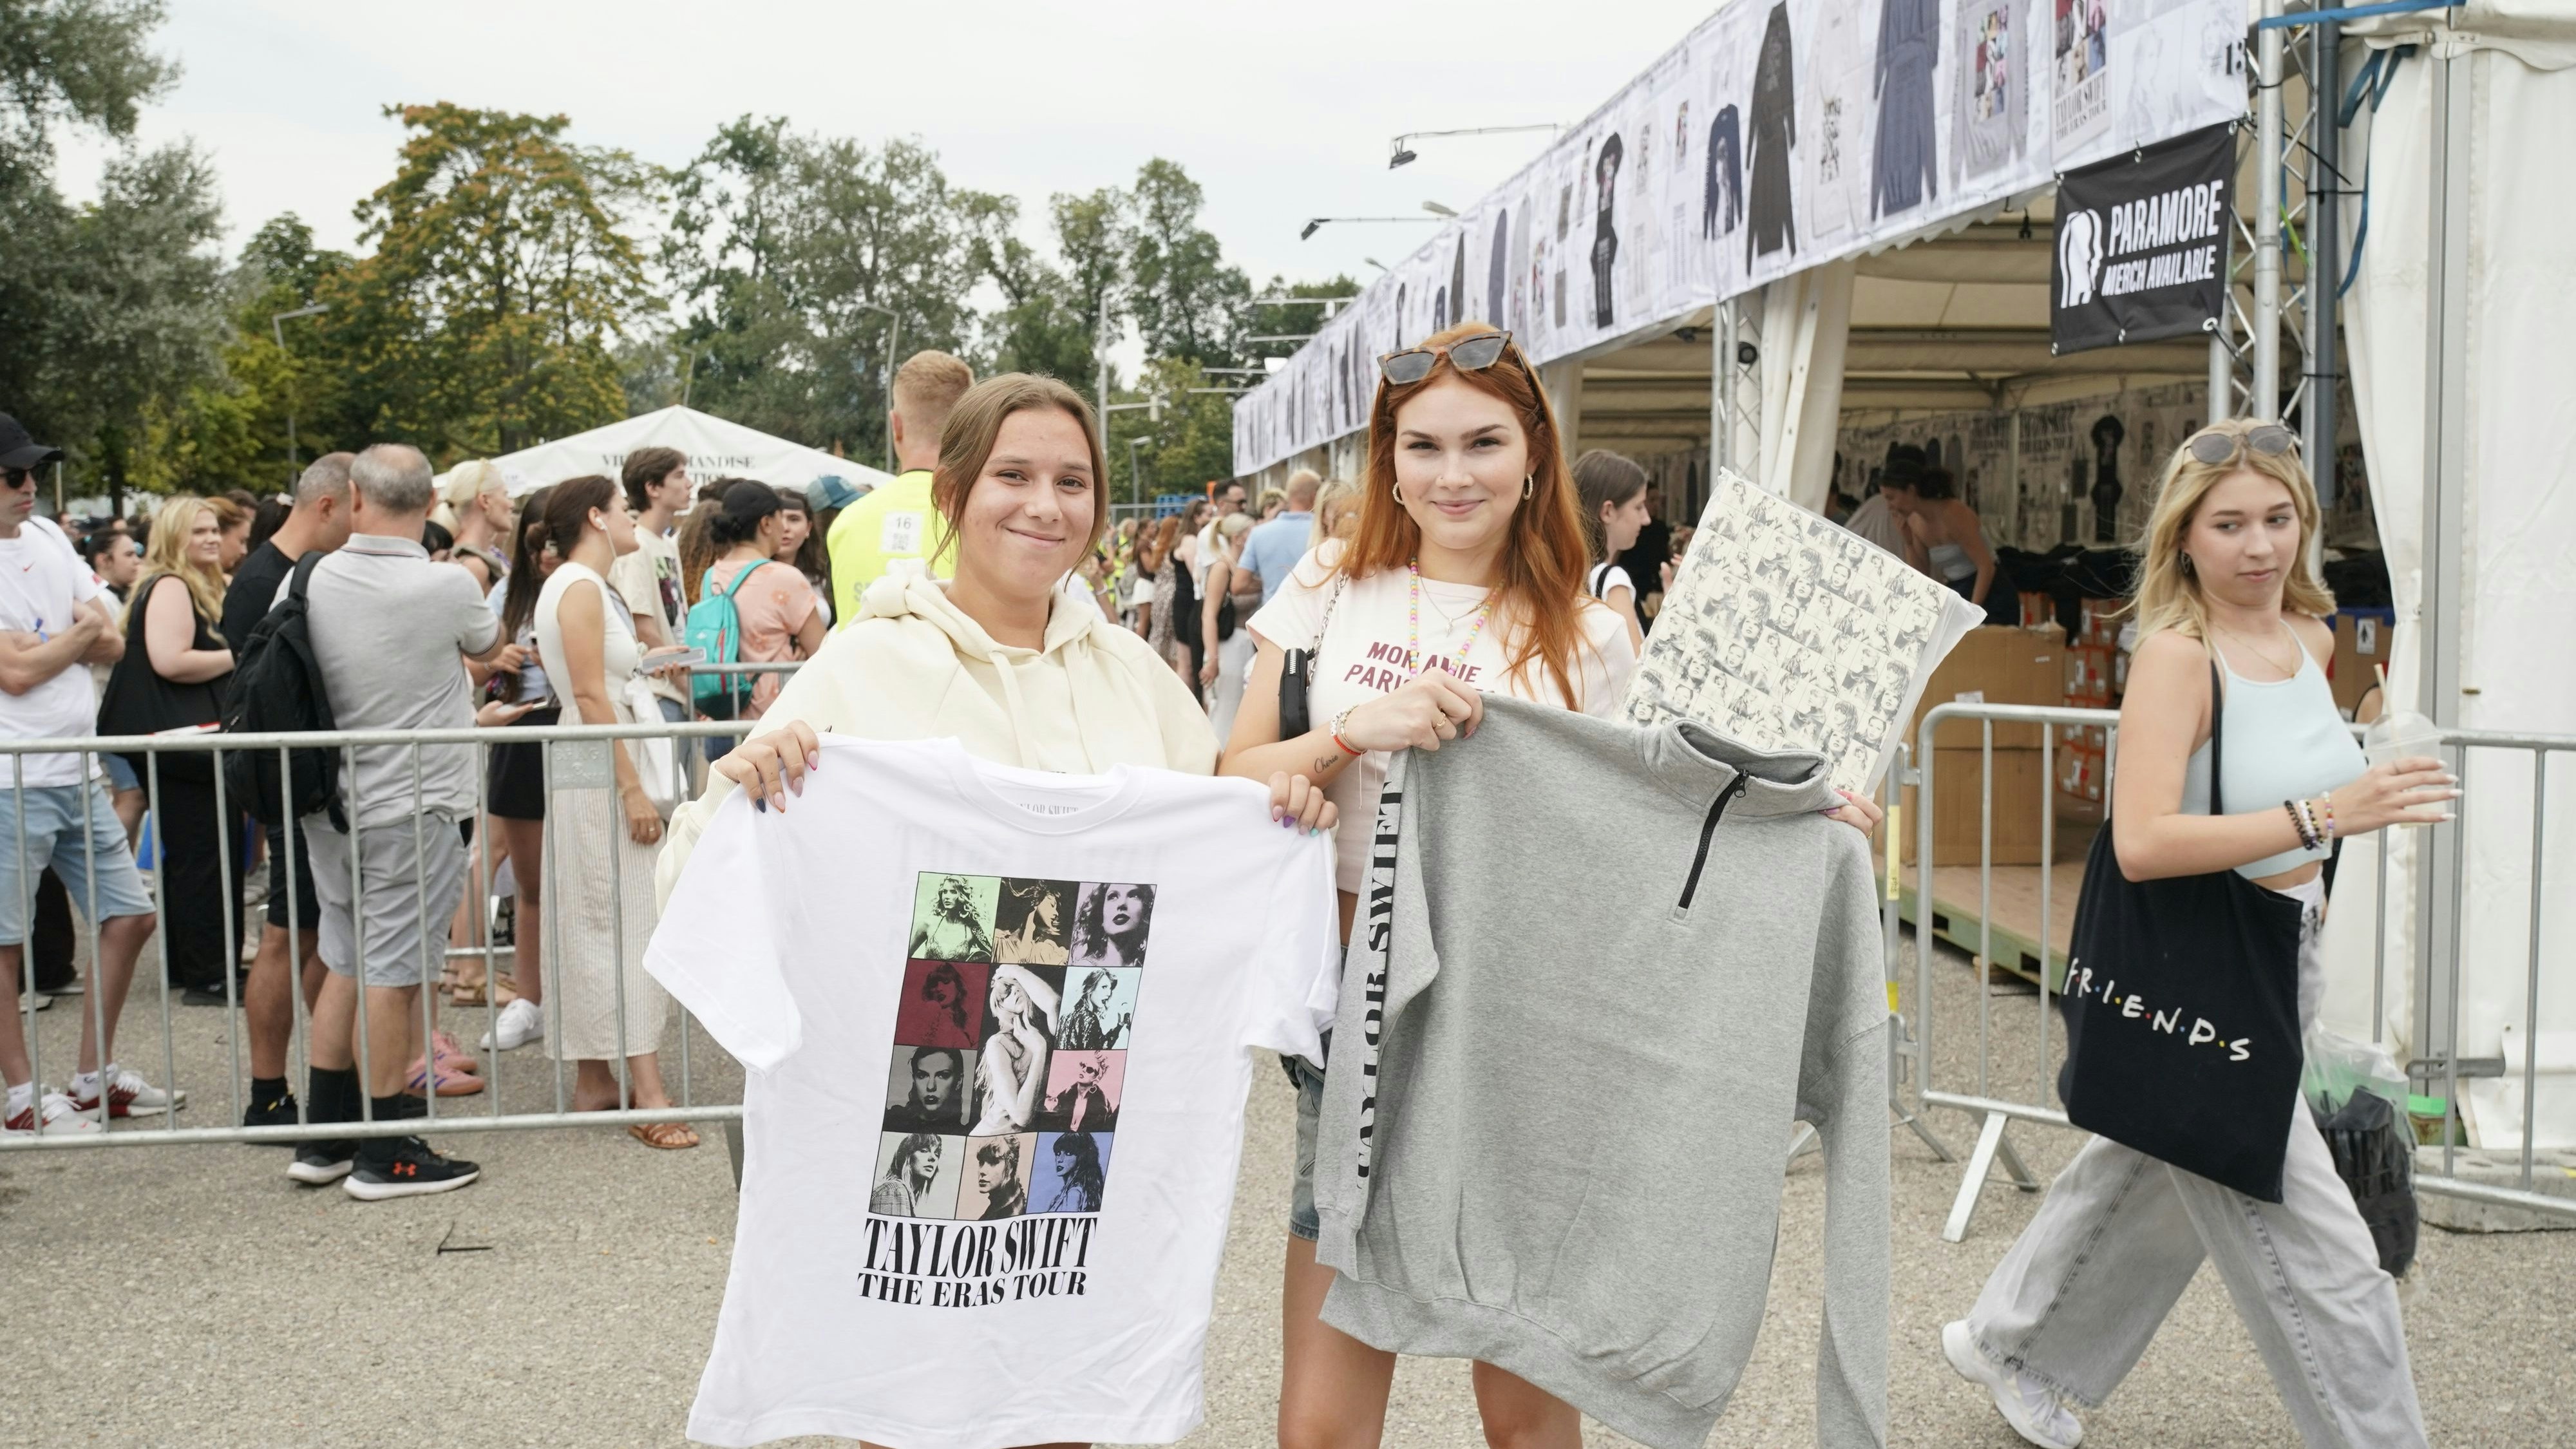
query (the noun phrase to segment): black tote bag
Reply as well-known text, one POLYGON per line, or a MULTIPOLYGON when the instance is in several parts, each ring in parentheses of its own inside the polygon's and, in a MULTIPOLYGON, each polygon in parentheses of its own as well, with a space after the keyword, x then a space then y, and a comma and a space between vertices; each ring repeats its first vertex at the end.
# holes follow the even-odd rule
MULTIPOLYGON (((2303 1058, 2296 983, 2302 907, 2232 871, 2132 882, 2122 876, 2108 819, 2092 842, 2077 910, 2061 1004, 2069 1048, 2057 1087, 2073 1125, 2265 1202, 2279 1203, 2292 1112, 2298 1107, 2303 1058)), ((2224 701, 2212 662, 2211 815, 2225 813, 2220 791, 2224 701)))

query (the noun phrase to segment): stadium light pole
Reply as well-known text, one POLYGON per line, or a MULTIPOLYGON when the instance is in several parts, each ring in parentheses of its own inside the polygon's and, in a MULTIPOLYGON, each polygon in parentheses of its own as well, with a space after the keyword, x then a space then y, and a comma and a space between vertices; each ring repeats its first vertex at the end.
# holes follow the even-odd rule
POLYGON ((1398 135, 1392 139, 1389 169, 1399 168, 1417 159, 1417 154, 1407 143, 1422 139, 1532 132, 1538 131, 1561 132, 1564 128, 1561 123, 1542 123, 1538 124, 1422 131, 1398 135))
MULTIPOLYGON (((329 310, 327 304, 314 303, 301 308, 272 315, 273 338, 282 355, 286 352, 282 329, 282 321, 321 314, 329 310)), ((293 407, 292 389, 290 387, 287 411, 290 463, 287 484, 289 492, 293 490, 300 467, 297 425, 293 407)))
POLYGON ((1353 216, 1349 217, 1316 217, 1309 220, 1301 231, 1300 240, 1308 239, 1323 226, 1329 224, 1361 224, 1394 223, 1420 224, 1439 221, 1437 216, 1353 216))

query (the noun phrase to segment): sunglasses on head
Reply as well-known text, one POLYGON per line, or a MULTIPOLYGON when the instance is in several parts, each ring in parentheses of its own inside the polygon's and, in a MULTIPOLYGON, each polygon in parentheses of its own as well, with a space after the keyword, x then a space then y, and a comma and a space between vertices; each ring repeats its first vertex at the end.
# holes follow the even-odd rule
POLYGON ((1459 371, 1475 371, 1490 367, 1503 356, 1509 345, 1511 334, 1505 330, 1474 335, 1443 345, 1411 348, 1384 355, 1378 360, 1382 374, 1389 383, 1404 384, 1418 382, 1427 377, 1442 356, 1446 356, 1459 371))
POLYGON ((2197 461, 2210 466, 2222 466, 2234 460, 2244 449, 2265 456, 2277 456, 2295 450, 2298 436, 2287 427, 2277 424, 2263 424, 2239 434, 2220 429, 2203 430, 2188 440, 2185 447, 2197 461))

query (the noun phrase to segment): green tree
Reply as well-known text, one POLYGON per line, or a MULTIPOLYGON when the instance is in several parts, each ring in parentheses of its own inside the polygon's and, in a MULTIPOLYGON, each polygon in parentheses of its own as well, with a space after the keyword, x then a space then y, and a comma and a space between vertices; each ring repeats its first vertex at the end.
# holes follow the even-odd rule
POLYGON ((63 233, 66 245, 49 305, 55 340, 47 358, 56 424, 120 511, 128 488, 166 489, 176 478, 157 458, 144 475, 141 447, 165 420, 184 409, 191 389, 220 378, 219 350, 225 334, 223 270, 215 250, 222 218, 211 164, 190 146, 178 145, 144 153, 126 153, 107 164, 98 202, 80 209, 63 233))
MULTIPOLYGON (((66 129, 84 130, 121 143, 131 140, 141 105, 176 80, 177 66, 149 50, 149 37, 164 16, 157 0, 0 0, 0 195, 0 339, 0 405, 42 438, 78 447, 101 417, 79 360, 70 355, 83 314, 92 316, 113 298, 112 280, 77 248, 100 241, 103 223, 67 205, 56 188, 53 171, 57 138, 66 129)), ((111 222, 134 219, 110 198, 111 222)))
POLYGON ((364 445, 365 428, 349 418, 341 371, 323 350, 327 340, 310 317, 278 322, 279 315, 306 307, 325 284, 351 264, 346 254, 314 248, 310 227, 290 212, 261 224, 220 284, 229 316, 218 372, 192 383, 176 402, 154 418, 143 463, 143 486, 204 492, 236 487, 271 492, 291 482, 302 463, 336 447, 364 445))
POLYGON ((1066 274, 1009 231, 1017 214, 1016 203, 1006 200, 985 219, 985 235, 978 239, 977 267, 1000 289, 1003 306, 982 322, 985 360, 991 372, 1028 372, 1049 375, 1088 394, 1096 387, 1094 337, 1076 303, 1078 299, 1066 274))
MULTIPOLYGON (((983 329, 968 300, 977 282, 1005 261, 997 245, 1014 212, 1009 200, 952 186, 931 150, 915 138, 898 138, 880 145, 791 134, 779 117, 759 122, 747 116, 723 127, 676 183, 663 261, 681 303, 682 320, 666 344, 695 405, 770 432, 873 459, 883 455, 890 367, 921 347, 961 350, 983 329)), ((662 376, 656 359, 631 355, 632 376, 648 382, 662 376)))
MULTIPOLYGON (((1303 304, 1264 304, 1248 309, 1248 335, 1283 337, 1312 336, 1332 315, 1338 315, 1339 307, 1321 301, 1303 304)), ((1348 299, 1357 297, 1362 286, 1345 273, 1323 281, 1291 283, 1276 275, 1258 293, 1264 297, 1308 297, 1322 299, 1348 299)), ((1248 345, 1250 357, 1290 355, 1302 344, 1295 342, 1248 345)))
POLYGON ((1248 284, 1241 270, 1224 264, 1218 239, 1197 224, 1204 192, 1178 164, 1157 157, 1140 168, 1132 196, 1127 234, 1130 305, 1150 356, 1185 358, 1205 366, 1230 365, 1241 355, 1248 284))
POLYGON ((479 110, 443 103, 386 108, 408 131, 395 175, 356 209, 373 253, 322 285, 327 341, 348 374, 353 411, 369 435, 411 438, 442 459, 506 452, 624 415, 625 395, 611 347, 651 307, 641 250, 620 226, 620 210, 654 198, 658 176, 625 153, 568 143, 568 118, 479 110))
POLYGON ((1108 351, 1129 315, 1128 226, 1130 203, 1125 192, 1111 186, 1087 194, 1059 193, 1050 198, 1050 218, 1057 249, 1063 263, 1064 303, 1081 335, 1087 340, 1087 364, 1077 385, 1089 395, 1097 391, 1097 359, 1108 351))

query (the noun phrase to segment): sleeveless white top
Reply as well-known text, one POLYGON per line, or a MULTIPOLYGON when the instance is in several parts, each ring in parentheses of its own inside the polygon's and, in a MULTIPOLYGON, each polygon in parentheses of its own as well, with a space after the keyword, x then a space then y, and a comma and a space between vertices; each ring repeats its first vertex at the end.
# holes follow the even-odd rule
MULTIPOLYGON (((2222 723, 2225 730, 2223 804, 2230 813, 2244 813, 2324 794, 2358 777, 2368 767, 2359 746, 2335 704, 2326 676, 2300 641, 2301 667, 2287 679, 2269 682, 2248 680, 2227 666, 2224 652, 2214 650, 2227 676, 2222 723)), ((2210 802, 2210 746, 2206 741, 2188 758, 2180 808, 2183 814, 2208 813, 2210 802)), ((2272 876, 2327 857, 2331 847, 2312 850, 2299 847, 2240 866, 2237 872, 2251 879, 2272 876)))
POLYGON ((559 617, 559 607, 566 593, 580 582, 598 588, 604 601, 602 662, 605 688, 619 723, 634 723, 624 695, 625 682, 635 673, 642 656, 629 609, 620 595, 598 573, 584 565, 566 559, 547 580, 534 609, 532 622, 542 657, 556 672, 553 678, 569 716, 565 723, 579 723, 571 696, 572 687, 559 617))

